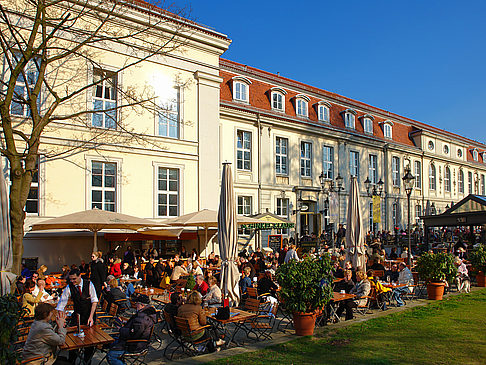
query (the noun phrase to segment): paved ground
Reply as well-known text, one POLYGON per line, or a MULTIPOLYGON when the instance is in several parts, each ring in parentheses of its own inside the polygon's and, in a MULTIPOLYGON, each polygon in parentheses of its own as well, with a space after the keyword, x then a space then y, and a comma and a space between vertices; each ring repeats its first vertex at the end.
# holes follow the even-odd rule
MULTIPOLYGON (((161 342, 154 344, 146 358, 148 365, 163 364, 181 364, 196 365, 246 352, 251 352, 259 350, 266 347, 286 342, 296 339, 292 329, 285 332, 275 332, 272 334, 273 340, 255 342, 249 342, 245 336, 237 336, 237 340, 241 340, 243 346, 239 347, 234 347, 218 352, 192 357, 180 357, 169 362, 164 356, 164 350, 169 340, 169 337, 164 330, 161 335, 161 342)), ((393 313, 402 311, 414 307, 426 305, 429 301, 424 299, 418 299, 413 301, 408 301, 406 306, 398 308, 392 307, 385 311, 378 310, 374 310, 369 314, 363 316, 359 315, 355 319, 348 321, 343 321, 333 324, 328 324, 325 328, 339 328, 347 326, 354 323, 361 322, 393 313)), ((96 354, 93 363, 96 364, 100 359, 96 354)), ((315 332, 318 333, 324 330, 324 328, 316 328, 315 332)), ((471 287, 472 291, 481 289, 476 287, 471 287)), ((447 295, 458 295, 457 291, 447 295)))

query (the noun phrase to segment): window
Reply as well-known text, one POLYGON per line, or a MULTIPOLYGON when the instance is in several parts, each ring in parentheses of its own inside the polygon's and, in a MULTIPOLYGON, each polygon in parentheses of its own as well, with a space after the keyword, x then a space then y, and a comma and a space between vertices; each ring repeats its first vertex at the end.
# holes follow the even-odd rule
POLYGON ((333 178, 333 147, 325 146, 323 148, 323 172, 324 178, 332 180, 333 178))
POLYGON ((250 196, 238 196, 237 212, 241 215, 250 215, 252 212, 252 197, 250 196))
POLYGON ((486 195, 486 191, 484 190, 486 190, 485 183, 486 183, 485 179, 485 175, 483 173, 481 176, 481 195, 486 195))
POLYGON ((326 105, 318 105, 318 117, 319 121, 325 122, 329 122, 330 121, 329 112, 329 107, 326 105))
POLYGON ((392 157, 392 182, 393 186, 398 187, 400 186, 400 161, 399 157, 394 157, 396 156, 392 157))
POLYGON ((444 145, 443 148, 444 154, 449 154, 449 147, 448 145, 444 145))
POLYGON ((475 148, 473 151, 472 149, 472 154, 474 161, 478 161, 478 152, 475 148))
POLYGON ((282 93, 278 92, 272 92, 272 108, 279 111, 284 111, 284 96, 282 93))
POLYGON ((175 217, 179 215, 179 185, 180 177, 179 169, 158 167, 157 185, 157 213, 159 217, 175 217))
POLYGON ((288 139, 286 138, 277 137, 276 140, 276 173, 279 175, 288 175, 288 139))
POLYGON ((464 193, 464 173, 462 169, 460 169, 458 173, 458 192, 462 194, 464 193))
POLYGON ((348 128, 355 129, 355 114, 349 111, 348 111, 344 113, 344 115, 345 127, 348 128))
POLYGON ((161 101, 158 110, 158 135, 166 137, 179 138, 180 134, 179 129, 180 121, 179 106, 180 100, 179 89, 174 89, 171 95, 167 96, 165 100, 161 101))
POLYGON ((417 224, 418 222, 419 220, 420 222, 420 217, 422 214, 422 209, 421 205, 417 204, 415 207, 415 219, 417 224))
MULTIPOLYGON (((286 219, 288 219, 288 215, 289 199, 287 198, 277 198, 277 204, 276 215, 280 216, 286 219)), ((288 233, 288 229, 277 229, 277 234, 282 234, 287 235, 288 233)))
POLYGON ((421 162, 419 161, 415 161, 414 166, 415 184, 415 188, 419 189, 423 188, 422 187, 421 181, 422 183, 421 176, 421 162))
POLYGON ((392 125, 389 123, 384 123, 383 127, 384 135, 385 138, 392 139, 392 125))
POLYGON ((393 227, 397 227, 398 225, 398 205, 397 203, 393 203, 392 208, 392 217, 393 227))
POLYGON ((238 130, 237 133, 237 169, 242 170, 251 171, 251 134, 250 132, 238 130))
POLYGON ((364 118, 363 119, 363 124, 364 132, 369 134, 373 134, 373 122, 371 118, 367 117, 366 117, 364 118))
POLYGON ((306 117, 307 117, 307 101, 301 98, 297 98, 296 101, 296 110, 297 116, 306 117))
POLYGON ((116 202, 117 170, 117 163, 108 162, 92 161, 91 180, 91 208, 97 208, 103 210, 115 212, 116 210, 116 202))
POLYGON ((39 159, 37 159, 35 166, 35 170, 32 174, 32 180, 25 208, 25 212, 29 214, 40 214, 40 209, 39 178, 39 159))
POLYGON ((373 204, 372 201, 369 205, 369 230, 370 232, 374 232, 377 225, 378 224, 373 223, 373 204))
POLYGON ((359 177, 359 152, 354 151, 350 151, 350 159, 349 163, 350 175, 353 176, 360 178, 359 177))
MULTIPOLYGON (((14 92, 12 100, 10 107, 10 113, 13 115, 27 117, 31 115, 30 109, 28 105, 29 91, 33 91, 38 78, 38 68, 39 66, 37 60, 32 60, 27 63, 24 69, 24 71, 26 78, 21 73, 18 77, 15 84, 14 92)), ((20 53, 15 53, 16 61, 19 61, 22 56, 20 53)), ((40 100, 39 96, 37 99, 40 100)))
POLYGON ((434 165, 432 164, 430 164, 429 169, 429 189, 432 190, 436 190, 436 169, 434 165))
POLYGON ((117 119, 117 73, 96 69, 93 72, 94 91, 93 102, 92 126, 96 127, 112 129, 116 129, 117 119))
POLYGON ((431 151, 435 149, 434 148, 435 146, 433 141, 429 141, 428 144, 429 151, 430 149, 431 151))
POLYGON ((463 155, 462 150, 463 149, 459 149, 458 148, 457 153, 458 158, 462 158, 463 155))
POLYGON ((377 155, 370 154, 369 157, 369 177, 370 181, 372 184, 376 184, 378 182, 377 163, 377 155))
POLYGON ((448 167, 445 168, 444 177, 444 188, 446 192, 451 192, 451 175, 450 168, 448 167))
POLYGON ((237 78, 239 79, 234 79, 233 84, 233 96, 234 100, 245 102, 249 102, 249 86, 251 83, 251 81, 243 78, 237 78))
POLYGON ((301 176, 310 178, 312 176, 311 171, 312 173, 312 144, 308 142, 301 142, 301 176))
POLYGON ((468 172, 468 193, 471 194, 473 193, 473 177, 472 172, 468 172))

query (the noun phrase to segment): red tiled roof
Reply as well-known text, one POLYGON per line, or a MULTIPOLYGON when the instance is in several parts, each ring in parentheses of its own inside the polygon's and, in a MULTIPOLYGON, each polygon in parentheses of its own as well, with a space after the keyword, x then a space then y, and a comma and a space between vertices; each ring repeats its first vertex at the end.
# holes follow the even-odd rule
MULTIPOLYGON (((309 92, 310 101, 308 105, 308 121, 321 124, 318 120, 314 104, 322 100, 329 101, 332 105, 330 113, 331 125, 341 129, 345 129, 343 120, 340 113, 347 108, 358 108, 366 112, 358 112, 356 118, 356 132, 364 134, 363 128, 360 118, 367 113, 372 114, 375 119, 373 123, 373 136, 384 140, 382 127, 380 123, 389 119, 393 121, 393 141, 410 146, 415 146, 409 133, 423 130, 439 134, 446 137, 453 138, 469 145, 473 144, 479 150, 486 150, 486 145, 470 139, 382 109, 367 104, 353 99, 349 98, 262 70, 228 60, 220 58, 220 75, 223 79, 220 94, 221 100, 229 103, 233 102, 231 86, 231 78, 236 75, 244 75, 251 78, 252 84, 250 85, 249 104, 257 110, 272 110, 269 97, 270 88, 278 86, 286 90, 285 101, 285 114, 290 117, 306 120, 306 118, 297 117, 292 98, 301 93, 309 92), (299 90, 299 92, 290 91, 289 88, 299 90), (323 98, 316 97, 311 94, 317 94, 323 98), (346 107, 336 104, 337 103, 347 105, 346 107)), ((468 151, 468 161, 472 161, 472 153, 468 151)), ((234 102, 235 106, 241 103, 234 102)))

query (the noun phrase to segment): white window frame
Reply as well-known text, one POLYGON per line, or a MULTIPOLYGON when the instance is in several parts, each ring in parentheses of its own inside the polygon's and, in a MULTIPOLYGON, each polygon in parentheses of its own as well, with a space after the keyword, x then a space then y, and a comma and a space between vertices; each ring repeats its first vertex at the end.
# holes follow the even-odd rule
POLYGON ((242 171, 252 171, 252 132, 244 130, 238 129, 236 132, 236 162, 237 170, 242 171), (249 135, 249 141, 250 145, 249 148, 245 146, 246 138, 245 140, 245 135, 249 135), (240 132, 242 135, 241 139, 243 145, 239 146, 239 136, 240 132), (249 159, 245 159, 245 153, 249 153, 249 159), (248 166, 246 169, 245 164, 248 160, 248 166), (238 155, 241 151, 241 160, 238 155), (241 161, 241 168, 239 164, 240 159, 241 161))
POLYGON ((446 165, 444 172, 444 191, 450 193, 451 191, 451 172, 449 167, 447 166, 446 165))
POLYGON ((270 97, 270 101, 272 110, 280 112, 285 112, 285 102, 286 104, 285 96, 287 93, 286 91, 280 88, 272 88, 271 90, 270 97), (274 99, 277 98, 277 100, 274 99))
POLYGON ((251 215, 252 213, 252 196, 240 195, 238 195, 237 200, 237 214, 242 215, 251 215))
POLYGON ((248 79, 244 77, 238 76, 236 76, 232 78, 232 84, 233 100, 236 101, 247 103, 249 103, 250 84, 251 85, 252 84, 251 80, 248 79))
POLYGON ((461 169, 459 169, 458 174, 458 193, 463 194, 464 194, 464 171, 461 169))
POLYGON ((468 174, 468 193, 471 194, 473 193, 473 176, 472 172, 469 171, 468 174))
POLYGON ((384 125, 384 137, 390 139, 392 139, 393 134, 392 131, 392 125, 391 125, 387 123, 385 124, 384 125))
POLYGON ((178 87, 174 87, 174 91, 173 95, 176 98, 169 98, 165 100, 157 100, 158 106, 157 104, 156 121, 156 135, 162 137, 166 138, 181 139, 182 130, 181 126, 182 114, 181 112, 182 108, 182 88, 178 87), (174 124, 173 123, 174 119, 171 120, 171 116, 175 116, 176 124, 176 135, 171 135, 171 128, 174 124), (168 121, 164 123, 163 122, 164 117, 168 121), (165 134, 160 132, 165 129, 165 134), (165 124, 165 128, 163 130, 162 127, 165 124))
POLYGON ((400 187, 400 158, 396 156, 392 156, 392 185, 396 187, 400 187))
POLYGON ((301 117, 308 117, 308 103, 310 99, 307 97, 303 95, 299 95, 295 97, 295 104, 296 116, 301 117))
POLYGON ((345 127, 351 129, 355 129, 355 125, 356 115, 357 113, 353 110, 351 109, 347 109, 343 112, 343 116, 345 127))
POLYGON ((321 122, 329 123, 330 121, 330 109, 331 105, 326 102, 322 101, 317 104, 317 110, 318 120, 321 122))
POLYGON ((325 145, 323 146, 322 157, 322 166, 324 178, 330 180, 334 179, 334 147, 325 145))
POLYGON ((369 117, 364 117, 363 120, 363 128, 365 133, 369 134, 373 134, 373 120, 369 117))
POLYGON ((368 170, 369 175, 369 179, 372 185, 373 184, 377 184, 378 180, 378 156, 374 154, 369 154, 369 165, 368 163, 369 172, 368 170))
POLYGON ((288 138, 276 136, 275 141, 275 169, 276 175, 281 176, 289 176, 289 163, 288 154, 289 140, 288 138), (285 153, 282 153, 282 142, 285 142, 285 153), (282 167, 284 167, 284 172, 282 167))
POLYGON ((481 195, 486 195, 486 185, 485 187, 486 182, 486 178, 484 174, 481 174, 481 179, 480 177, 481 185, 481 195))
MULTIPOLYGON (((19 75, 15 83, 14 92, 12 100, 10 106, 10 115, 17 117, 31 117, 31 111, 29 105, 27 104, 28 94, 28 88, 33 90, 37 82, 38 78, 38 66, 34 63, 40 59, 36 57, 37 58, 29 60, 27 64, 24 69, 24 73, 28 80, 25 82, 22 74, 19 75), (22 108, 22 113, 15 113, 14 108, 22 108), (22 93, 16 91, 22 87, 22 93), (16 96, 19 96, 18 101, 16 101, 16 96)), ((22 54, 19 52, 14 52, 14 59, 11 61, 17 61, 18 63, 17 57, 21 58, 22 54)), ((42 100, 40 94, 37 98, 37 100, 42 100)))
POLYGON ((182 169, 178 166, 168 166, 160 164, 156 164, 154 171, 154 185, 155 191, 154 208, 155 212, 154 216, 162 218, 169 218, 176 217, 181 215, 181 193, 182 169), (159 173, 161 169, 167 170, 167 187, 165 190, 159 189, 159 173), (177 189, 174 194, 174 190, 170 190, 170 170, 173 170, 177 171, 177 189), (167 206, 165 215, 161 215, 159 209, 159 195, 166 194, 167 196, 167 200, 165 205, 167 206), (170 196, 176 196, 177 202, 176 207, 177 211, 175 215, 170 213, 170 207, 175 205, 169 203, 170 196))
MULTIPOLYGON (((288 198, 277 197, 276 206, 276 215, 288 220, 289 218, 289 206, 290 202, 288 198)), ((277 229, 277 234, 289 235, 288 234, 289 228, 284 228, 286 229, 277 229)))
POLYGON ((419 220, 420 222, 420 217, 422 214, 422 208, 420 204, 416 204, 418 205, 415 205, 415 220, 417 224, 418 222, 419 220))
POLYGON ((422 189, 422 177, 421 179, 422 173, 422 166, 421 161, 415 161, 414 164, 415 185, 415 188, 418 189, 422 189))
POLYGON ((434 190, 434 192, 437 188, 436 169, 435 165, 432 162, 429 166, 429 190, 434 190))
POLYGON ((398 209, 398 202, 397 204, 396 202, 392 204, 392 221, 393 227, 397 227, 398 225, 398 220, 399 216, 398 209))
POLYGON ((93 74, 92 109, 93 111, 91 119, 91 124, 93 128, 113 129, 116 131, 119 119, 119 102, 118 98, 119 76, 117 72, 102 67, 93 69, 93 74), (113 98, 106 98, 106 93, 110 88, 108 83, 111 78, 114 82, 112 94, 113 98), (95 83, 95 77, 98 72, 103 80, 101 83, 95 83), (101 116, 101 125, 95 124, 95 119, 99 116, 101 116), (95 104, 102 102, 102 106, 100 109, 96 109, 95 104), (97 92, 101 87, 101 97, 97 96, 97 92), (109 121, 110 114, 114 121, 109 121), (108 78, 104 79, 108 74, 112 75, 108 78), (114 104, 114 106, 110 105, 107 106, 107 103, 114 104), (108 109, 116 109, 114 110, 108 111, 108 109), (95 112, 96 110, 100 110, 100 112, 95 112))
POLYGON ((475 149, 473 149, 472 152, 473 160, 477 162, 479 158, 478 151, 475 149))
POLYGON ((115 199, 114 208, 115 208, 114 212, 119 212, 121 209, 121 199, 120 201, 121 193, 121 159, 106 158, 100 157, 87 157, 87 180, 88 185, 87 194, 87 209, 93 209, 92 191, 102 191, 102 210, 105 210, 105 206, 104 193, 107 191, 114 191, 114 195, 115 199), (104 187, 104 181, 102 181, 102 187, 94 187, 92 184, 92 175, 93 163, 101 163, 103 170, 102 175, 102 180, 104 180, 105 165, 108 164, 114 164, 116 169, 115 176, 115 187, 104 187))
POLYGON ((357 151, 350 151, 349 154, 349 170, 350 176, 356 176, 359 181, 359 152, 357 151))
POLYGON ((304 178, 312 178, 312 142, 306 141, 301 141, 300 146, 300 176, 304 178), (308 146, 310 148, 304 148, 308 146))

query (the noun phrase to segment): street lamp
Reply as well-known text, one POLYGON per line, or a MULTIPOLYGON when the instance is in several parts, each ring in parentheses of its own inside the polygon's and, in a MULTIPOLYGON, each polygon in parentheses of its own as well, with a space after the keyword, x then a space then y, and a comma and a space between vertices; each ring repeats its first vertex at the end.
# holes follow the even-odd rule
MULTIPOLYGON (((344 180, 342 176, 338 172, 338 174, 335 180, 329 178, 325 175, 323 170, 319 176, 319 181, 321 185, 322 192, 328 196, 330 192, 337 192, 338 198, 338 226, 340 223, 340 192, 344 190, 343 182, 344 180)), ((334 240, 332 240, 333 244, 334 249, 334 240)))
POLYGON ((370 180, 368 176, 364 183, 366 188, 367 194, 370 197, 374 196, 378 196, 382 197, 383 192, 384 183, 381 178, 378 183, 374 184, 370 180))
POLYGON ((411 226, 410 217, 410 200, 411 194, 413 190, 414 185, 415 177, 411 174, 410 169, 407 169, 405 174, 402 179, 404 184, 405 190, 407 196, 408 214, 408 225, 407 229, 408 233, 408 265, 412 266, 411 265, 411 241, 410 224, 411 226))

